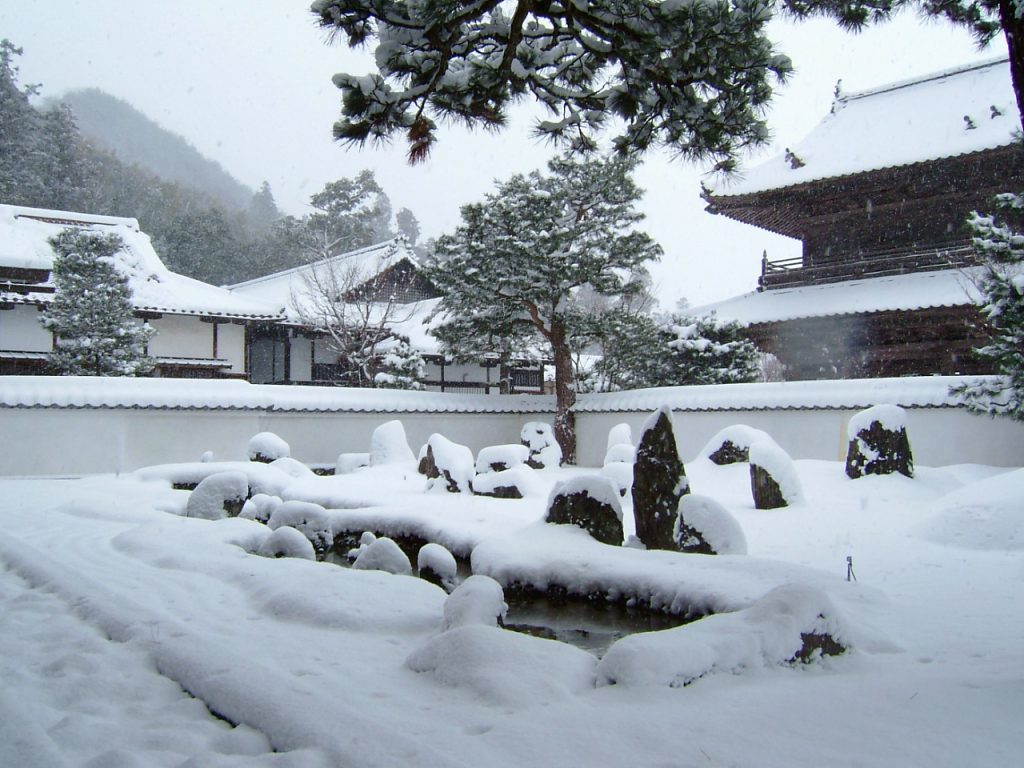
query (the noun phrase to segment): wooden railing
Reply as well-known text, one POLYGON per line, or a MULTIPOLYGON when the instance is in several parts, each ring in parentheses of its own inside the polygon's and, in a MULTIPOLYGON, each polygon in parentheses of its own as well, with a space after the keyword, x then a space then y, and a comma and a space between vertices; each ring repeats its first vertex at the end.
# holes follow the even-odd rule
POLYGON ((768 260, 766 252, 762 258, 762 270, 758 285, 759 291, 798 286, 903 274, 921 271, 929 271, 970 266, 977 263, 975 253, 971 245, 959 243, 954 245, 926 248, 906 248, 862 253, 859 257, 843 259, 828 263, 805 266, 802 257, 768 260))

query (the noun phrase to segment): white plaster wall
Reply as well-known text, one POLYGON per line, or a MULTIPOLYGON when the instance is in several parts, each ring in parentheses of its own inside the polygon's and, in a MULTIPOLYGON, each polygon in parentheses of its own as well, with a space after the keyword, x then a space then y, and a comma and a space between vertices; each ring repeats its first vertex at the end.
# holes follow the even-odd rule
MULTIPOLYGON (((352 413, 280 413, 256 410, 218 411, 130 409, 0 408, 0 435, 18 435, 18 450, 0 451, 0 475, 74 475, 132 470, 145 465, 198 460, 204 451, 212 450, 218 460, 245 459, 248 438, 261 431, 273 431, 288 441, 296 458, 310 463, 333 463, 339 452, 367 452, 374 428, 395 418, 403 422, 411 449, 416 453, 434 431, 477 451, 487 445, 518 442, 521 425, 532 420, 552 421, 552 414, 352 413)), ((917 466, 977 463, 999 466, 1024 466, 1024 424, 1003 419, 996 420, 949 408, 908 409, 908 429, 917 466)), ((727 425, 742 423, 767 431, 795 458, 841 459, 845 457, 845 428, 853 411, 822 410, 780 411, 682 412, 675 415, 684 460, 690 461, 712 435, 727 425)), ((598 467, 603 458, 608 430, 617 423, 630 423, 637 438, 647 413, 585 413, 577 416, 579 465, 598 467)))
MULTIPOLYGON (((800 410, 675 412, 674 423, 684 462, 693 459, 711 437, 721 429, 736 424, 744 424, 767 432, 795 459, 845 460, 847 445, 846 430, 849 419, 857 410, 800 410)), ((942 466, 964 463, 975 463, 999 466, 1024 466, 1024 424, 1006 419, 993 419, 953 408, 907 408, 907 427, 915 462, 919 466, 942 466)), ((630 423, 636 443, 649 413, 586 413, 577 415, 577 458, 580 465, 599 466, 603 460, 609 429, 619 423, 630 423)))
POLYGON ((229 323, 217 323, 217 330, 217 357, 230 361, 232 373, 245 374, 245 326, 241 324, 229 323))
POLYGON ((301 337, 295 337, 290 340, 290 380, 297 382, 308 382, 312 380, 313 340, 301 337))
POLYGON ((201 322, 199 317, 166 315, 149 321, 151 326, 158 332, 150 340, 148 350, 150 355, 156 357, 202 358, 213 359, 212 323, 201 322))
POLYGON ((52 333, 43 328, 39 321, 40 313, 35 306, 17 305, 11 310, 0 310, 0 349, 14 351, 43 352, 50 352, 52 345, 52 333))

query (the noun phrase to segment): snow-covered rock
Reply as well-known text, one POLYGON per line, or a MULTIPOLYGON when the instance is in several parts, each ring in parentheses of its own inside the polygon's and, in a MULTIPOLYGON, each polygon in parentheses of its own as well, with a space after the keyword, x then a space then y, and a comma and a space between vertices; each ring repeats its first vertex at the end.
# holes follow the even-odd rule
POLYGON ((749 449, 749 454, 751 485, 755 507, 759 509, 770 509, 791 505, 802 498, 802 490, 795 466, 789 455, 770 438, 754 440, 749 449))
POLYGON ((611 646, 597 667, 597 684, 638 686, 653 685, 684 686, 710 673, 744 674, 765 667, 812 661, 821 655, 842 653, 852 645, 851 631, 828 597, 818 589, 795 584, 776 587, 747 609, 733 613, 713 615, 673 629, 627 636, 611 646))
POLYGON ((479 451, 476 462, 476 472, 480 474, 507 470, 525 463, 529 459, 530 453, 529 447, 521 444, 507 444, 501 445, 486 446, 479 451))
POLYGON ((425 448, 425 454, 420 464, 426 468, 425 473, 430 480, 427 489, 445 491, 452 493, 471 493, 475 464, 472 452, 468 447, 452 442, 439 433, 434 433, 429 438, 425 448))
POLYGON ((303 532, 289 526, 282 526, 274 530, 264 541, 256 553, 266 557, 281 558, 298 558, 310 560, 316 560, 316 554, 313 545, 303 532))
POLYGON ((370 443, 369 460, 369 466, 377 466, 389 464, 408 462, 415 462, 416 458, 408 444, 404 427, 401 421, 392 420, 377 427, 372 434, 370 443))
POLYGON ((711 497, 695 494, 687 494, 680 500, 675 532, 676 542, 681 552, 701 552, 709 554, 724 554, 743 555, 747 553, 746 538, 739 523, 724 506, 711 497))
POLYGON ((247 477, 241 472, 230 471, 211 474, 203 479, 189 495, 185 511, 186 516, 211 520, 217 520, 225 517, 238 515, 249 492, 247 477))
POLYGON ((536 476, 534 471, 527 464, 521 464, 507 470, 476 475, 473 481, 474 494, 501 498, 516 499, 532 496, 537 496, 543 492, 543 485, 536 476))
POLYGON ((689 491, 689 484, 678 448, 671 410, 663 406, 653 413, 644 423, 634 462, 632 494, 637 535, 649 549, 675 549, 673 533, 680 498, 689 491))
POLYGON ((456 588, 457 578, 457 563, 451 552, 441 545, 431 542, 421 547, 417 555, 417 568, 419 577, 436 584, 450 593, 456 588))
POLYGON ((719 465, 744 462, 749 461, 749 446, 759 440, 771 440, 770 436, 764 431, 741 424, 735 424, 723 429, 710 438, 698 454, 698 458, 705 458, 719 465))
POLYGON ((399 575, 411 575, 412 567, 408 558, 398 545, 391 539, 387 537, 377 537, 359 554, 351 567, 362 570, 377 570, 399 575))
POLYGON ((274 511, 268 521, 268 526, 273 530, 283 526, 287 526, 297 529, 308 538, 317 554, 318 559, 322 559, 327 551, 333 544, 333 533, 330 517, 322 506, 310 502, 292 500, 281 503, 274 511))
POLYGON ((265 463, 269 463, 277 459, 290 457, 290 445, 277 435, 271 432, 261 432, 251 438, 248 442, 248 456, 250 460, 265 463))
POLYGON ((245 502, 239 515, 239 517, 256 521, 265 524, 267 523, 275 510, 282 504, 282 500, 278 497, 265 494, 255 494, 245 502))
POLYGON ((370 453, 343 453, 339 454, 336 460, 335 471, 335 475, 342 475, 351 473, 360 468, 369 466, 370 460, 370 453))
POLYGON ((501 585, 491 577, 475 574, 466 579, 449 595, 444 604, 444 617, 443 630, 472 625, 480 625, 493 627, 502 623, 508 610, 501 585))
POLYGON ((179 488, 194 488, 205 478, 214 474, 231 471, 242 472, 246 477, 252 494, 261 493, 282 496, 284 491, 295 479, 276 468, 264 463, 247 461, 214 461, 212 462, 192 462, 158 465, 141 468, 132 473, 138 479, 146 481, 161 481, 169 483, 179 488))
POLYGON ((1024 469, 1019 469, 967 484, 928 505, 931 515, 913 527, 912 532, 916 535, 946 546, 971 549, 1001 551, 1024 551, 1024 469))
POLYGON ((308 478, 315 474, 310 468, 298 460, 286 456, 274 460, 268 463, 273 467, 293 478, 298 479, 308 478))
POLYGON ((622 522, 622 512, 618 487, 607 478, 597 475, 582 475, 558 483, 553 489, 549 497, 545 522, 552 524, 574 525, 583 529, 596 540, 606 544, 617 546, 621 545, 624 537, 622 522))
POLYGON ((626 445, 633 446, 632 431, 629 423, 621 423, 612 427, 609 431, 606 444, 606 450, 610 450, 613 446, 620 445, 626 445))
POLYGON ((633 484, 634 472, 634 465, 632 461, 627 462, 615 462, 607 463, 600 469, 600 475, 609 479, 618 488, 620 496, 624 497, 630 490, 633 484))
POLYGON ((558 467, 561 463, 562 453, 556 439, 551 425, 545 422, 527 422, 523 427, 520 434, 522 445, 529 447, 530 455, 527 463, 534 468, 558 467))
POLYGON ((897 472, 908 477, 913 477, 913 459, 906 426, 906 412, 897 405, 882 404, 859 412, 851 418, 847 428, 848 448, 846 463, 846 473, 852 480, 870 474, 882 475, 897 472))
POLYGON ((603 460, 604 465, 615 463, 632 463, 635 458, 635 448, 631 444, 619 443, 609 447, 603 460))

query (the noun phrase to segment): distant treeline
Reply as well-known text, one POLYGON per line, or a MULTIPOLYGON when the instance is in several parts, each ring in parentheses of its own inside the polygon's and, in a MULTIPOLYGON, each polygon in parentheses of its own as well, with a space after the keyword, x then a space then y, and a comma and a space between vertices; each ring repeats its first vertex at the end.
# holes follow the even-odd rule
MULTIPOLYGON (((38 110, 29 100, 39 94, 39 86, 19 84, 17 59, 23 51, 7 40, 0 41, 0 203, 136 218, 170 269, 215 284, 233 283, 307 262, 314 256, 308 248, 308 218, 285 217, 277 206, 268 182, 254 193, 178 136, 161 128, 125 102, 93 89, 73 93, 60 103, 48 102, 38 110)), ((394 235, 394 219, 387 196, 373 184, 368 193, 375 195, 372 203, 341 214, 353 217, 372 211, 373 221, 362 221, 356 237, 338 243, 345 251, 394 235)), ((414 237, 418 226, 410 211, 402 210, 397 218, 399 228, 414 237)))

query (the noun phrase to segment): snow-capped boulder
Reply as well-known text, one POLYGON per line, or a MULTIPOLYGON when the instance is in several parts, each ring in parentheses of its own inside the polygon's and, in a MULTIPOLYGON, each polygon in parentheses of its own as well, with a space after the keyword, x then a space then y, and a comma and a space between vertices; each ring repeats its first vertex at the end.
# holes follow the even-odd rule
POLYGON ((611 428, 608 435, 606 445, 606 450, 610 450, 614 445, 626 445, 633 446, 632 429, 628 423, 620 423, 611 428))
POLYGON ((274 530, 285 525, 297 529, 309 539, 317 555, 317 559, 322 560, 333 543, 333 533, 330 518, 323 506, 309 502, 292 500, 284 502, 274 510, 268 521, 268 526, 274 530))
POLYGON ((471 493, 475 464, 472 452, 468 447, 452 442, 439 433, 433 433, 427 441, 423 458, 420 463, 420 471, 431 481, 428 485, 429 490, 442 490, 452 493, 471 493))
POLYGON ((603 461, 603 465, 614 463, 627 463, 631 464, 635 459, 635 447, 629 444, 619 443, 608 448, 603 461))
POLYGON ((342 453, 337 456, 335 467, 335 475, 339 475, 348 474, 360 468, 369 466, 370 460, 370 453, 342 453))
POLYGON ((552 426, 545 422, 527 422, 523 427, 520 435, 522 444, 528 448, 530 453, 527 464, 535 469, 560 466, 562 459, 562 452, 556 440, 552 426))
POLYGON ((692 494, 686 494, 680 500, 674 536, 679 550, 683 552, 706 554, 747 554, 746 540, 741 527, 734 517, 717 501, 707 496, 692 494))
POLYGON ((229 471, 211 474, 201 480, 189 495, 186 505, 185 516, 190 517, 215 520, 238 515, 249 493, 249 486, 245 473, 229 471))
POLYGON ((603 543, 616 546, 621 545, 624 537, 621 507, 618 488, 607 478, 596 475, 584 475, 560 482, 553 489, 548 501, 545 522, 553 524, 574 525, 583 529, 593 538, 603 543))
POLYGON ((457 580, 457 563, 451 552, 442 545, 430 542, 419 549, 417 556, 417 568, 419 577, 439 586, 450 593, 456 588, 457 580))
POLYGON ((523 464, 530 458, 530 449, 526 445, 518 444, 507 444, 503 445, 486 446, 479 451, 476 462, 476 472, 479 474, 504 471, 523 464))
POLYGON ((370 443, 369 460, 369 466, 375 466, 407 462, 411 463, 417 460, 409 446, 402 421, 392 420, 377 427, 372 434, 370 443))
POLYGON ((289 526, 282 526, 273 531, 264 541, 256 553, 262 556, 276 558, 288 557, 315 560, 316 554, 313 545, 303 533, 296 529, 289 526))
POLYGON ((472 625, 480 625, 492 627, 502 625, 508 609, 501 585, 489 576, 475 574, 463 581, 447 598, 444 605, 444 619, 443 630, 472 625))
POLYGON ((359 554, 351 567, 362 570, 379 570, 398 575, 411 575, 412 567, 409 559, 397 544, 391 539, 387 537, 377 537, 359 554))
POLYGON ((473 481, 473 490, 476 495, 488 496, 509 499, 519 499, 529 496, 537 495, 541 486, 532 469, 526 464, 521 464, 507 470, 495 472, 488 472, 476 475, 473 481))
POLYGON ((826 594, 813 587, 790 584, 774 588, 746 610, 709 616, 674 629, 630 635, 619 640, 611 646, 597 666, 597 684, 639 686, 657 685, 684 686, 709 673, 749 674, 761 668, 813 661, 821 656, 843 654, 851 645, 851 631, 826 594))
POLYGON ((307 478, 314 475, 314 471, 298 460, 286 456, 274 460, 268 463, 273 467, 281 471, 290 477, 297 479, 307 478))
POLYGON ((769 438, 754 441, 749 448, 749 452, 751 487, 755 508, 760 509, 771 509, 789 506, 801 497, 802 491, 793 461, 785 451, 769 438))
POLYGON ((267 523, 275 510, 283 503, 279 497, 266 494, 255 494, 245 502, 239 515, 239 517, 256 521, 265 524, 267 523))
POLYGON ((680 497, 689 492, 689 484, 677 446, 671 409, 663 407, 651 415, 644 424, 634 463, 632 494, 637 537, 650 549, 675 549, 674 530, 680 497))
POLYGON ((600 475, 609 479, 617 488, 621 497, 625 497, 626 493, 631 489, 633 482, 633 474, 634 466, 632 461, 627 462, 616 462, 606 463, 600 471, 600 475))
POLYGON ((700 451, 698 455, 720 465, 749 462, 749 447, 753 442, 764 439, 771 440, 770 436, 765 432, 742 424, 737 424, 722 429, 711 438, 700 451))
POLYGON ((849 442, 846 463, 846 473, 852 480, 871 474, 883 475, 898 472, 908 477, 913 477, 913 459, 906 427, 906 412, 897 405, 879 405, 859 412, 852 417, 848 425, 847 434, 849 442))
POLYGON ((354 561, 377 539, 376 534, 370 531, 364 531, 361 535, 358 541, 358 545, 348 550, 346 556, 350 561, 354 561))
POLYGON ((290 457, 290 447, 288 443, 272 432, 261 432, 251 438, 248 442, 248 456, 250 460, 263 463, 269 463, 281 458, 290 457))

